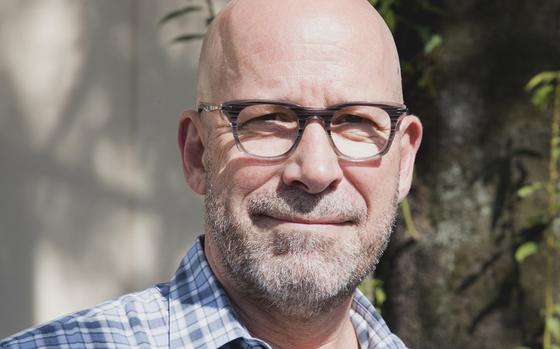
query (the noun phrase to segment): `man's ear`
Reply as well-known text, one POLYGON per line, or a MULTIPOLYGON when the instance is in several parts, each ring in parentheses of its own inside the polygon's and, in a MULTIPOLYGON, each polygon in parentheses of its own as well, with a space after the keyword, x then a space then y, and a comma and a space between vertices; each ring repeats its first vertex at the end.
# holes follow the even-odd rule
POLYGON ((206 185, 205 181, 206 175, 206 171, 203 159, 205 149, 202 135, 203 130, 200 116, 196 111, 183 111, 180 117, 178 131, 178 142, 183 168, 183 170, 186 181, 193 191, 203 196, 206 191, 206 185))
POLYGON ((398 199, 400 203, 409 192, 412 180, 415 158, 421 142, 423 130, 420 120, 415 115, 408 115, 402 119, 399 129, 400 136, 400 162, 399 195, 398 199))

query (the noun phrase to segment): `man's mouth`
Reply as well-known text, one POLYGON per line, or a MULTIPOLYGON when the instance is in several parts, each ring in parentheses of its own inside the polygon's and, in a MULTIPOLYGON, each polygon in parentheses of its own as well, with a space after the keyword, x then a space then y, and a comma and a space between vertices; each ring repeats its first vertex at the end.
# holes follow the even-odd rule
POLYGON ((281 224, 285 223, 289 224, 312 225, 331 225, 342 226, 352 224, 351 220, 341 217, 310 217, 294 215, 267 214, 266 214, 260 214, 255 218, 258 220, 262 220, 277 224, 281 224))

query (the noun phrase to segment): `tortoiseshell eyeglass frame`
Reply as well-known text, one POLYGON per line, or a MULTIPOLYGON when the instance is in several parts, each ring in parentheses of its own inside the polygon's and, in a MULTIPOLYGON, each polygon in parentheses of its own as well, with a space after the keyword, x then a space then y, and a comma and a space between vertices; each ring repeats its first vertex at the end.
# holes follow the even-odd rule
POLYGON ((205 112, 222 111, 229 123, 238 150, 252 157, 265 160, 279 160, 287 157, 297 148, 306 125, 310 119, 318 119, 322 121, 329 136, 330 142, 337 156, 348 161, 357 162, 372 160, 386 154, 389 150, 399 126, 400 122, 404 116, 408 115, 408 108, 403 104, 387 102, 352 102, 333 105, 326 108, 315 108, 307 107, 287 102, 273 100, 259 99, 252 99, 250 100, 235 100, 217 104, 202 102, 198 102, 197 109, 199 113, 205 112), (250 153, 245 149, 240 141, 237 126, 237 119, 242 110, 247 107, 261 104, 278 105, 294 111, 298 119, 298 126, 297 135, 293 145, 285 152, 277 156, 261 156, 250 153), (360 158, 351 157, 341 152, 336 146, 332 139, 330 130, 331 122, 334 113, 344 108, 357 106, 377 107, 383 110, 389 115, 391 122, 391 128, 389 137, 386 144, 378 153, 371 156, 360 158))

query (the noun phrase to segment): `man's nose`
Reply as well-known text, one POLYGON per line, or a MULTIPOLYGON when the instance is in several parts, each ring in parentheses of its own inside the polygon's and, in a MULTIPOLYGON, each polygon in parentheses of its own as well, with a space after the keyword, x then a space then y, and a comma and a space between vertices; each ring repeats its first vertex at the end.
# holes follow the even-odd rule
POLYGON ((329 137, 322 123, 318 120, 311 120, 307 124, 301 137, 302 137, 295 152, 288 158, 286 166, 283 172, 283 180, 286 185, 300 185, 306 192, 316 194, 335 186, 341 181, 343 174, 337 155, 332 147, 329 137))

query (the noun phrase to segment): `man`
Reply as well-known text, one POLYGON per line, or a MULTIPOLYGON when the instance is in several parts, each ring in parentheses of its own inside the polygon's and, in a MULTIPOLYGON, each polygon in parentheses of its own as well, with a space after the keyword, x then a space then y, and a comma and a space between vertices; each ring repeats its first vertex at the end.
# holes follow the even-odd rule
POLYGON ((205 196, 205 233, 184 259, 174 278, 168 283, 114 300, 19 334, 0 343, 4 348, 69 347, 245 348, 405 348, 404 344, 391 333, 380 316, 356 287, 374 267, 386 245, 393 225, 397 203, 407 195, 411 181, 414 158, 422 137, 421 121, 407 113, 403 104, 398 58, 392 36, 381 18, 365 0, 234 0, 216 17, 204 41, 199 67, 198 108, 181 115, 178 137, 186 181, 195 192, 205 196))

